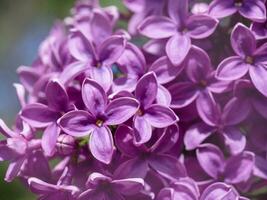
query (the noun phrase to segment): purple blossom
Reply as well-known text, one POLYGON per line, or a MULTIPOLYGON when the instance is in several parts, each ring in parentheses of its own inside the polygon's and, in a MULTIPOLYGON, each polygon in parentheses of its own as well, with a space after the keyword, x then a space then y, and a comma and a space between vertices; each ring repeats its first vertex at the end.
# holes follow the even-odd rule
POLYGON ((90 135, 89 146, 91 151, 95 158, 96 158, 102 162, 109 164, 112 158, 114 147, 112 136, 111 132, 108 126, 117 125, 126 121, 134 115, 137 111, 139 107, 139 103, 133 98, 123 97, 115 99, 109 102, 105 92, 103 88, 95 81, 91 79, 87 79, 83 82, 82 89, 82 95, 83 101, 86 107, 87 111, 81 110, 77 110, 71 111, 67 113, 60 118, 58 122, 60 126, 64 132, 75 137, 82 137, 90 135))
POLYGON ((169 200, 228 200, 266 199, 267 175, 267 140, 265 124, 267 119, 266 28, 266 0, 195 1, 185 0, 125 0, 121 2, 130 10, 121 10, 115 6, 101 7, 101 0, 77 0, 68 17, 64 21, 55 23, 48 35, 39 47, 37 57, 31 66, 19 66, 18 73, 20 82, 14 85, 21 108, 11 129, 0 119, 0 132, 3 136, 0 142, 0 161, 9 163, 5 178, 8 183, 17 177, 41 200, 169 200))
POLYGON ((218 67, 216 74, 217 78, 223 80, 235 80, 241 78, 249 72, 249 74, 254 85, 263 95, 267 96, 266 86, 266 44, 265 44, 258 48, 256 46, 256 40, 253 34, 248 28, 241 24, 237 24, 234 29, 231 35, 231 41, 232 47, 235 52, 238 56, 233 56, 226 59, 222 61, 218 67))
POLYGON ((232 15, 237 12, 238 12, 244 17, 257 22, 264 22, 266 19, 266 8, 263 0, 230 0, 226 1, 222 0, 213 0, 211 4, 210 5, 209 11, 210 15, 217 18, 221 18, 232 15))
POLYGON ((166 52, 169 58, 174 65, 178 65, 184 60, 190 49, 191 45, 191 38, 196 39, 200 39, 205 38, 209 36, 215 31, 218 21, 215 19, 207 15, 190 15, 188 12, 188 0, 179 0, 179 3, 174 0, 169 2, 168 7, 168 13, 170 18, 161 16, 163 17, 154 16, 148 17, 139 27, 140 33, 150 38, 155 39, 159 39, 170 38, 166 45, 166 52), (183 48, 183 51, 178 50, 183 48))

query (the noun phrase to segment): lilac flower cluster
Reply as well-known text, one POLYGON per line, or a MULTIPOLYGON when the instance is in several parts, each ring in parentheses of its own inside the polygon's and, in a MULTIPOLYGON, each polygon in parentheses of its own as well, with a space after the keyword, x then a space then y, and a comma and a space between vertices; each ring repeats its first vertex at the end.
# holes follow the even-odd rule
POLYGON ((265 0, 218 0, 198 2, 191 0, 124 0, 124 5, 130 10, 121 12, 114 6, 102 8, 97 0, 78 0, 71 11, 71 15, 62 22, 57 22, 39 48, 38 57, 30 67, 24 66, 19 67, 18 72, 21 84, 14 84, 21 107, 12 130, 0 119, 0 131, 5 138, 0 143, 0 160, 10 162, 4 179, 9 182, 18 177, 37 195, 39 200, 196 200, 224 200, 267 199, 267 135, 265 126, 267 121, 267 35, 265 0))

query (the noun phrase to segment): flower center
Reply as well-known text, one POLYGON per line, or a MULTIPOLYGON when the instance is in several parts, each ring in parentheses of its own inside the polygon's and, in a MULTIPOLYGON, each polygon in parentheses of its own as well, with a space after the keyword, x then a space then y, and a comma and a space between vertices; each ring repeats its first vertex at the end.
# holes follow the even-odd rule
POLYGON ((204 88, 205 87, 206 87, 208 83, 207 82, 206 80, 201 80, 199 83, 200 86, 204 88))
POLYGON ((249 64, 253 64, 254 62, 254 61, 253 57, 249 56, 248 55, 245 59, 245 62, 249 64))
POLYGON ((143 111, 140 109, 139 109, 136 114, 139 116, 142 116, 143 115, 143 111))
POLYGON ((96 125, 99 127, 101 127, 103 124, 104 123, 103 120, 99 120, 99 118, 96 122, 96 125))
POLYGON ((241 7, 243 4, 243 0, 235 0, 235 6, 237 7, 241 7))

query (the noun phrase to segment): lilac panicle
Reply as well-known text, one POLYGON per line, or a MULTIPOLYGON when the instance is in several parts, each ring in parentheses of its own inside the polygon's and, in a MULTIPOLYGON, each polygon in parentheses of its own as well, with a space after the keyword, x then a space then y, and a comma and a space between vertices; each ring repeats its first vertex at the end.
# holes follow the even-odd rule
POLYGON ((18 178, 41 200, 212 200, 231 200, 266 199, 267 162, 266 155, 267 85, 266 0, 214 0, 210 1, 174 0, 123 0, 126 10, 121 10, 115 6, 101 7, 101 0, 77 0, 69 15, 62 21, 57 21, 38 49, 37 57, 30 66, 20 66, 17 71, 20 82, 14 84, 19 103, 21 107, 15 118, 15 123, 10 127, 0 118, 0 161, 9 163, 4 180, 8 182, 18 178))

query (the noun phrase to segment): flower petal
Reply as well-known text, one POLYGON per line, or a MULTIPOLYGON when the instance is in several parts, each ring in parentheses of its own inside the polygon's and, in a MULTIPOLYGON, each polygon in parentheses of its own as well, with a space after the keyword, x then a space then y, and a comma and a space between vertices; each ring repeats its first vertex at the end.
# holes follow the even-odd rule
POLYGON ((234 97, 226 104, 223 110, 222 117, 223 123, 228 126, 233 125, 235 125, 245 120, 248 116, 251 110, 251 106, 249 101, 245 99, 242 99, 234 97))
POLYGON ((174 65, 176 66, 181 64, 187 56, 191 46, 191 40, 189 36, 187 35, 182 35, 178 33, 177 33, 169 39, 166 45, 166 52, 168 57, 173 64, 174 65))
POLYGON ((112 85, 113 81, 113 73, 111 68, 106 66, 102 66, 100 67, 94 67, 90 68, 89 73, 90 73, 90 77, 100 85, 104 90, 104 91, 108 91, 112 85))
POLYGON ((181 72, 184 68, 184 66, 183 64, 176 66, 175 67, 165 55, 154 62, 151 66, 149 70, 155 72, 156 76, 157 74, 157 79, 160 84, 164 84, 169 82, 175 79, 181 72))
POLYGON ((104 90, 95 80, 89 79, 85 79, 82 86, 82 95, 83 101, 88 110, 95 116, 100 113, 104 113, 105 109, 107 105, 107 101, 108 101, 106 94, 104 90))
POLYGON ((190 16, 187 23, 188 34, 189 34, 191 38, 198 39, 206 38, 207 37, 211 35, 215 30, 219 22, 219 21, 214 18, 213 18, 208 15, 204 15, 200 14, 198 15, 194 15, 190 16))
POLYGON ((197 123, 186 130, 184 138, 184 143, 187 151, 188 150, 192 150, 196 148, 207 138, 216 130, 214 128, 209 126, 204 123, 197 123))
POLYGON ((126 196, 137 194, 141 190, 144 188, 144 180, 140 178, 131 178, 127 179, 123 179, 117 180, 112 181, 112 187, 120 193, 126 196))
POLYGON ((218 197, 220 197, 219 199, 238 199, 239 195, 238 194, 233 187, 222 182, 217 182, 208 186, 203 192, 200 198, 200 200, 211 200, 218 199, 218 197))
POLYGON ((266 88, 267 82, 267 70, 266 66, 258 64, 257 66, 250 67, 249 72, 252 82, 258 91, 262 93, 266 98, 267 96, 267 86, 266 88))
POLYGON ((135 95, 137 99, 140 103, 141 104, 140 106, 144 108, 145 108, 149 106, 155 101, 158 89, 158 84, 156 76, 153 72, 150 72, 146 74, 140 79, 139 80, 136 87, 135 95))
POLYGON ((179 128, 177 124, 174 124, 166 128, 161 132, 163 132, 159 139, 158 139, 150 149, 151 151, 159 153, 164 153, 170 150, 177 142, 179 138, 179 128))
POLYGON ((70 52, 73 57, 80 61, 86 62, 91 61, 94 59, 95 55, 94 49, 92 44, 81 32, 77 31, 71 33, 70 37, 68 40, 68 48, 70 52))
POLYGON ((143 21, 138 28, 140 33, 145 36, 154 39, 161 39, 170 37, 176 33, 177 26, 176 25, 172 20, 166 17, 150 16, 143 21))
POLYGON ((152 105, 145 111, 144 117, 153 127, 162 128, 169 126, 173 124, 179 120, 178 116, 169 108, 168 107, 156 104, 152 105))
POLYGON ((24 156, 19 158, 14 160, 10 162, 10 163, 7 170, 5 177, 5 181, 10 182, 12 182, 19 174, 22 168, 23 164, 25 160, 24 156))
POLYGON ((189 4, 188 0, 170 0, 168 3, 168 13, 169 15, 172 19, 174 21, 180 26, 183 26, 186 21, 189 14, 189 4))
POLYGON ((251 176, 254 165, 255 159, 254 153, 246 151, 241 154, 232 157, 227 161, 225 169, 225 181, 234 184, 244 182, 246 182, 251 176))
POLYGON ((47 106, 43 104, 37 103, 32 103, 34 104, 29 104, 25 106, 22 110, 21 117, 22 115, 23 120, 24 120, 30 125, 34 127, 39 128, 45 127, 54 122, 60 117, 60 115, 59 113, 52 110, 47 106))
POLYGON ((254 67, 249 64, 245 63, 240 57, 234 56, 235 57, 231 57, 227 58, 220 63, 218 67, 216 72, 216 76, 219 80, 223 80, 228 81, 236 80, 242 77, 248 72, 249 68, 254 67))
POLYGON ((200 93, 196 101, 196 105, 198 113, 202 120, 208 125, 213 126, 217 126, 219 123, 220 115, 220 111, 211 93, 207 91, 204 91, 200 93))
POLYGON ((246 18, 247 18, 253 21, 258 22, 265 22, 266 20, 266 8, 263 1, 259 0, 245 0, 242 7, 239 10, 240 14, 246 18))
POLYGON ((149 170, 147 161, 145 160, 141 160, 138 158, 133 158, 119 165, 116 169, 114 173, 114 178, 118 179, 129 178, 142 178, 144 179, 148 171, 149 170))
POLYGON ((180 82, 182 83, 177 83, 170 86, 168 89, 172 97, 171 108, 181 108, 185 107, 190 104, 196 99, 198 95, 198 91, 195 89, 194 85, 189 82, 180 82))
POLYGON ((44 132, 42 138, 41 144, 45 154, 48 156, 52 156, 55 152, 55 150, 57 139, 60 133, 60 129, 56 123, 53 123, 47 127, 44 132))
POLYGON ((57 190, 57 186, 55 185, 50 184, 43 181, 37 178, 33 177, 32 177, 28 179, 28 183, 31 190, 33 192, 37 194, 46 194, 51 192, 55 192, 57 190))
POLYGON ((186 170, 183 164, 179 162, 179 160, 174 157, 167 155, 154 155, 149 158, 149 166, 162 176, 172 180, 181 178, 186 176, 186 170))
POLYGON ((139 150, 133 143, 133 135, 134 130, 128 126, 124 125, 120 125, 117 129, 115 133, 115 141, 116 145, 120 152, 130 157, 135 157, 139 154, 139 150))
POLYGON ((105 124, 110 125, 117 125, 123 123, 132 117, 137 111, 139 107, 139 105, 138 101, 132 98, 126 97, 120 97, 122 98, 118 98, 110 102, 105 111, 106 114, 108 119, 105 122, 105 124))
POLYGON ((152 135, 152 128, 150 124, 146 119, 145 117, 141 116, 135 116, 134 121, 134 143, 138 145, 145 143, 149 141, 152 135))
POLYGON ((95 120, 88 112, 84 111, 78 111, 74 110, 76 111, 71 111, 65 114, 59 119, 58 123, 62 130, 66 133, 75 137, 81 137, 89 135, 96 127, 95 123, 94 125, 95 120))
POLYGON ((157 93, 156 102, 157 104, 169 107, 171 103, 171 96, 170 92, 164 87, 165 86, 159 85, 157 93))
POLYGON ((203 144, 198 148, 196 152, 198 161, 203 170, 210 176, 215 179, 216 179, 220 176, 223 171, 224 165, 224 156, 221 150, 216 146, 212 144, 203 144))
POLYGON ((111 162, 113 154, 114 148, 113 140, 112 135, 108 127, 103 126, 103 127, 98 128, 94 129, 89 140, 89 147, 93 156, 98 160, 106 164, 108 164, 111 162))
POLYGON ((68 109, 68 105, 69 99, 67 93, 65 89, 58 80, 54 79, 55 80, 50 81, 47 86, 46 89, 46 95, 48 103, 49 106, 54 109, 60 111, 65 111, 68 109))
POLYGON ((232 47, 236 54, 240 56, 252 56, 256 49, 256 40, 254 35, 252 31, 244 25, 240 23, 238 23, 234 28, 231 35, 231 41, 232 47))
POLYGON ((209 6, 209 13, 212 17, 219 18, 223 18, 229 16, 233 14, 237 11, 237 9, 234 5, 234 1, 232 0, 228 1, 220 0, 215 0, 211 2, 209 6))
POLYGON ((222 133, 225 141, 225 144, 229 149, 231 153, 231 154, 235 155, 242 152, 245 148, 246 144, 246 138, 238 128, 232 127, 228 127, 224 129, 222 133))
POLYGON ((124 37, 118 35, 114 35, 105 40, 100 46, 99 49, 99 53, 100 61, 105 65, 109 67, 113 64, 119 59, 122 54, 124 50, 126 45, 126 41, 124 37))

